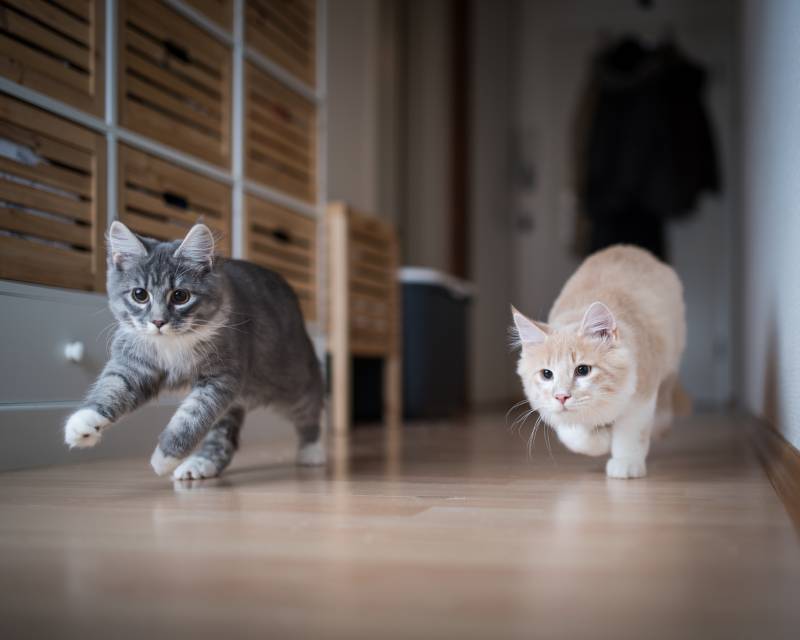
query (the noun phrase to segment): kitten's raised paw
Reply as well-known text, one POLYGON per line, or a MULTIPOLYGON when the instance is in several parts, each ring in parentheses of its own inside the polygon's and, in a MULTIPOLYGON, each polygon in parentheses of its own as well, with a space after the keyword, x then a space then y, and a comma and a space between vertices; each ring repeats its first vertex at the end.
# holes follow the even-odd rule
POLYGON ((101 438, 102 430, 109 424, 109 420, 93 409, 85 408, 79 410, 70 416, 66 423, 64 433, 65 443, 71 448, 86 448, 91 447, 97 444, 101 438))
POLYGON ((216 477, 219 473, 216 465, 209 459, 196 455, 190 457, 180 464, 174 471, 172 476, 174 480, 195 480, 216 477))
POLYGON ((326 454, 325 447, 321 440, 317 440, 316 442, 308 443, 301 446, 298 452, 297 459, 297 464, 301 466, 320 466, 326 464, 326 454))
POLYGON ((606 473, 609 478, 628 479, 646 477, 646 465, 644 460, 620 458, 611 458, 607 461, 606 468, 606 473))
POLYGON ((165 455, 160 448, 157 446, 152 454, 150 462, 152 467, 157 475, 162 476, 171 472, 181 463, 180 459, 170 456, 165 455))

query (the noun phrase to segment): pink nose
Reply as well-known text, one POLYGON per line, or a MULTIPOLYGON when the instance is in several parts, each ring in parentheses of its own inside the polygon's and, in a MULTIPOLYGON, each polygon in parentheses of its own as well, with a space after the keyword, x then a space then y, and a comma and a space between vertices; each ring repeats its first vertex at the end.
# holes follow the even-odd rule
POLYGON ((167 323, 163 320, 151 320, 152 324, 154 324, 159 329, 165 325, 167 323))
POLYGON ((566 401, 572 396, 568 394, 555 394, 555 398, 563 405, 561 406, 565 405, 566 401))

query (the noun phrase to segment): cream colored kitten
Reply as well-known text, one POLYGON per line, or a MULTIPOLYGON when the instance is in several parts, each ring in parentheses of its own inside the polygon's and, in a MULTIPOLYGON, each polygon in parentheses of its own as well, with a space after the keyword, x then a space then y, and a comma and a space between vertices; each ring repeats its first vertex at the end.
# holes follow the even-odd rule
POLYGON ((685 345, 685 314, 681 283, 673 270, 642 249, 619 245, 599 252, 589 257, 567 282, 551 310, 547 324, 532 321, 511 307, 521 347, 518 371, 529 403, 557 433, 561 441, 572 451, 594 456, 612 454, 606 465, 607 476, 615 478, 633 478, 646 476, 646 460, 651 437, 667 428, 672 420, 680 359, 685 345))

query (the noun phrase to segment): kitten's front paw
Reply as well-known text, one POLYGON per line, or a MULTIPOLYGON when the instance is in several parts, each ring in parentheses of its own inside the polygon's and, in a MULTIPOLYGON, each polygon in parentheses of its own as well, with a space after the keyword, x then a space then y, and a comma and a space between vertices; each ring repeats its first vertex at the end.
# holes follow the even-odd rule
POLYGON ((93 409, 87 408, 79 410, 70 416, 65 425, 64 434, 65 443, 71 448, 86 448, 91 447, 97 444, 101 438, 102 430, 109 424, 109 420, 93 409))
POLYGON ((611 458, 607 461, 606 470, 607 477, 622 479, 640 478, 646 476, 646 465, 644 460, 620 458, 611 458))
POLYGON ((196 480, 216 477, 219 473, 217 467, 211 460, 197 455, 193 455, 180 464, 175 470, 172 475, 174 480, 196 480))
POLYGON ((152 467, 157 475, 162 476, 171 472, 180 464, 181 460, 174 457, 165 455, 160 448, 157 446, 152 454, 150 462, 152 467))
POLYGON ((324 444, 320 439, 315 442, 308 443, 301 446, 298 452, 297 459, 297 464, 301 466, 320 466, 326 464, 326 453, 324 444))

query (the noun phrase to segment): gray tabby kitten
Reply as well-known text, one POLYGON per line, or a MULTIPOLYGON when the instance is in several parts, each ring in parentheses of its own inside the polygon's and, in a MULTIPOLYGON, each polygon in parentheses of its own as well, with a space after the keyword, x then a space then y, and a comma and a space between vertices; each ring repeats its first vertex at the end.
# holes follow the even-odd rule
POLYGON ((90 391, 83 407, 67 419, 64 441, 71 447, 94 447, 107 427, 163 390, 191 385, 191 390, 162 433, 150 462, 158 476, 171 472, 176 480, 216 477, 233 458, 246 410, 268 404, 284 412, 296 427, 300 438, 298 464, 310 465, 324 464, 325 456, 320 425, 324 391, 320 367, 305 327, 296 295, 280 275, 246 262, 215 257, 213 236, 207 226, 197 223, 182 241, 164 242, 137 236, 119 221, 110 227, 107 284, 110 307, 118 323, 111 350, 111 358, 90 391))

